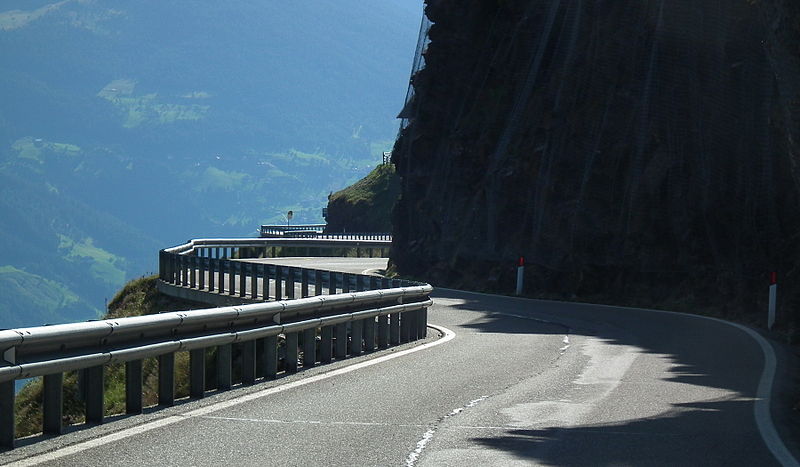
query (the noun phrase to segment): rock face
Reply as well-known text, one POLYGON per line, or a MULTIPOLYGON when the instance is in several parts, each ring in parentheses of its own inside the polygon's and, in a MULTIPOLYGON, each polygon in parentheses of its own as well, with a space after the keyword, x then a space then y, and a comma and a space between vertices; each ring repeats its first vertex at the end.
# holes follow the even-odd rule
POLYGON ((426 14, 432 20, 424 68, 413 77, 415 96, 404 112, 414 115, 394 147, 393 159, 402 178, 401 199, 394 210, 393 262, 401 273, 423 276, 435 284, 512 293, 517 256, 526 258, 526 291, 532 295, 589 299, 622 304, 717 307, 725 313, 765 312, 769 271, 778 271, 783 311, 800 306, 800 215, 800 153, 800 5, 790 0, 679 0, 623 1, 427 0, 426 14))

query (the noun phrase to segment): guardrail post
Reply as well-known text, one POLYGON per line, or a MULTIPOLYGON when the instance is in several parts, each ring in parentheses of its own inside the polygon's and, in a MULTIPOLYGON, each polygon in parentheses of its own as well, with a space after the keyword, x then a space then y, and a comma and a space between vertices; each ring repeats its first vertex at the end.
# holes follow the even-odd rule
POLYGON ((220 391, 225 390, 229 390, 232 386, 232 344, 225 344, 217 346, 217 356, 216 361, 217 365, 216 374, 217 389, 220 391))
POLYGON ((226 262, 221 259, 217 259, 218 273, 218 278, 217 282, 218 286, 218 294, 224 294, 225 290, 225 276, 226 262))
POLYGON ((236 268, 239 273, 239 297, 246 297, 247 270, 246 266, 250 263, 236 262, 236 268))
POLYGON ((206 371, 205 358, 206 348, 201 348, 190 350, 190 397, 195 398, 204 398, 205 393, 206 371))
POLYGON ((164 277, 161 279, 169 283, 173 283, 174 275, 172 262, 173 260, 172 255, 162 250, 163 254, 162 260, 164 263, 164 277))
POLYGON ((371 317, 363 320, 364 326, 364 350, 368 352, 375 350, 375 318, 371 317))
POLYGON ((85 369, 86 400, 85 407, 85 417, 87 423, 93 423, 102 424, 104 420, 104 381, 103 366, 101 365, 85 369))
POLYGON ((322 295, 323 291, 323 275, 321 270, 314 270, 314 295, 317 296, 322 295))
POLYGON ((188 286, 188 261, 186 256, 182 255, 178 255, 179 259, 180 279, 180 286, 188 286))
POLYGON ((283 281, 283 266, 275 266, 275 299, 279 301, 283 299, 282 281, 283 281))
POLYGON ((423 339, 427 337, 427 308, 423 308, 417 311, 418 316, 417 317, 418 331, 417 335, 419 339, 423 339))
POLYGON ((181 255, 177 254, 171 254, 172 258, 173 274, 173 279, 172 283, 176 285, 181 285, 181 255))
POLYGON ((164 260, 165 262, 165 269, 166 277, 163 279, 167 282, 173 284, 175 283, 175 265, 174 263, 175 259, 175 255, 165 252, 164 260))
POLYGON ((251 385, 255 383, 256 377, 256 340, 251 340, 249 341, 245 341, 240 344, 241 348, 242 367, 241 374, 242 384, 247 385, 251 385))
POLYGON ((335 325, 336 329, 335 358, 338 359, 342 359, 346 357, 347 351, 347 323, 339 323, 335 325))
POLYGON ((365 290, 364 283, 364 276, 359 274, 355 276, 356 286, 355 284, 356 290, 354 291, 358 292, 363 291, 365 290))
POLYGON ((264 301, 268 301, 270 298, 270 282, 269 265, 263 264, 258 268, 260 271, 262 282, 262 297, 264 301))
POLYGON ((287 298, 291 300, 295 298, 295 268, 291 267, 287 267, 286 291, 285 290, 287 298))
POLYGON ((293 373, 298 371, 298 332, 291 332, 286 334, 285 335, 286 350, 284 363, 287 372, 293 373))
POLYGON ((175 357, 174 353, 170 353, 158 356, 158 404, 164 406, 170 406, 174 405, 175 395, 175 376, 174 378, 175 357))
POLYGON ((409 332, 409 341, 413 341, 417 340, 418 330, 418 316, 417 309, 413 311, 407 312, 404 315, 408 316, 410 321, 409 332))
POLYGON ((15 413, 14 409, 15 401, 15 380, 0 382, 0 449, 13 449, 15 444, 15 413))
POLYGON ((401 335, 400 328, 400 313, 394 313, 389 315, 390 323, 389 322, 390 332, 390 345, 397 345, 401 342, 400 335, 401 335))
POLYGON ((43 432, 47 434, 61 434, 63 431, 62 421, 63 407, 63 372, 44 376, 43 401, 43 432))
POLYGON ((347 273, 343 273, 341 277, 342 277, 342 293, 349 293, 350 291, 350 279, 351 275, 347 273))
POLYGON ((137 360, 125 362, 126 410, 126 414, 140 414, 143 410, 143 381, 142 360, 137 360))
POLYGON ((278 338, 277 336, 269 336, 264 339, 263 360, 265 378, 270 379, 274 379, 277 374, 277 370, 278 356, 277 352, 278 338))
POLYGON ((196 270, 197 256, 190 256, 186 259, 188 260, 189 276, 189 287, 194 289, 196 285, 196 270))
POLYGON ((400 321, 400 342, 403 343, 409 342, 411 329, 411 322, 408 311, 407 312, 399 313, 400 321))
POLYGON ((209 260, 204 257, 200 257, 198 260, 199 275, 198 282, 198 288, 201 290, 205 290, 205 286, 206 272, 208 268, 208 264, 209 260))
POLYGON ((362 351, 363 324, 362 320, 357 320, 352 322, 351 323, 351 329, 350 354, 354 356, 361 355, 362 351))
POLYGON ((316 328, 311 328, 303 331, 303 368, 309 368, 315 366, 316 360, 316 328))
POLYGON ((301 272, 301 298, 305 298, 309 296, 309 278, 308 269, 302 267, 301 272))
POLYGON ((238 262, 228 260, 227 264, 229 288, 229 295, 233 296, 236 295, 236 275, 238 262))
POLYGON ((250 274, 251 280, 251 299, 258 299, 259 294, 258 293, 258 287, 259 269, 256 264, 248 263, 248 269, 250 274))
POLYGON ((208 271, 208 286, 209 292, 214 292, 215 288, 215 273, 217 260, 214 258, 209 258, 208 271))
POLYGON ((323 326, 321 329, 320 352, 320 363, 331 363, 333 355, 332 350, 333 332, 334 326, 323 326))
POLYGON ((387 315, 380 315, 377 319, 377 342, 378 348, 383 349, 388 347, 389 341, 389 323, 387 315))
POLYGON ((326 274, 328 278, 328 295, 333 295, 337 293, 337 287, 338 289, 337 280, 337 276, 335 272, 328 271, 326 274))

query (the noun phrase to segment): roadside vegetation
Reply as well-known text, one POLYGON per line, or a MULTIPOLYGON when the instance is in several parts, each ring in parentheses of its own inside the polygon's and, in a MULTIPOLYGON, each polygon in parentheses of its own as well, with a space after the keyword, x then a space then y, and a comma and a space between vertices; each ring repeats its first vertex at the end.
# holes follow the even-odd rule
MULTIPOLYGON (((159 312, 185 310, 204 307, 195 303, 175 299, 159 293, 156 288, 157 275, 131 280, 110 302, 104 319, 108 319, 155 314, 159 312)), ((40 433, 42 425, 43 378, 35 378, 25 385, 17 395, 15 408, 17 437, 24 437, 40 433)), ((125 413, 125 364, 106 365, 104 369, 105 389, 105 416, 125 413)), ((69 372, 64 375, 64 388, 63 425, 69 425, 84 422, 84 403, 79 382, 78 372, 69 372)), ((156 405, 158 400, 158 368, 156 359, 152 358, 143 361, 143 402, 146 407, 156 405)), ((176 398, 188 397, 188 376, 189 352, 178 352, 176 356, 176 398)), ((207 363, 212 364, 213 352, 208 352, 207 363)))
POLYGON ((400 181, 393 164, 381 164, 370 172, 367 176, 350 186, 329 196, 328 201, 327 232, 392 232, 391 213, 400 192, 400 181))

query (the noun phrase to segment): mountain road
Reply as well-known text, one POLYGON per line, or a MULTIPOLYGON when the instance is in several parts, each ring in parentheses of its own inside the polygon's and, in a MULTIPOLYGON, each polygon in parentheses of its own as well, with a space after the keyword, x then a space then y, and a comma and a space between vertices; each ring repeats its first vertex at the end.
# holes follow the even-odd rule
POLYGON ((423 341, 309 370, 271 382, 229 392, 22 447, 2 455, 0 461, 19 461, 15 465, 220 465, 402 465, 408 466, 521 465, 593 466, 598 465, 798 465, 771 423, 769 408, 772 380, 766 341, 741 326, 692 315, 595 305, 522 299, 437 289, 429 316, 429 338, 423 341))

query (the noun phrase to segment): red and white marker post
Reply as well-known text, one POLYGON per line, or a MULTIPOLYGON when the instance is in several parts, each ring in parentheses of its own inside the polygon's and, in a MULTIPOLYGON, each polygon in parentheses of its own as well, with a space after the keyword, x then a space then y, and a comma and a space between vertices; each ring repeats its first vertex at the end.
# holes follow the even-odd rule
POLYGON ((516 295, 522 295, 524 278, 524 257, 520 256, 518 260, 517 274, 516 287, 516 295))
POLYGON ((776 317, 776 304, 777 282, 777 272, 771 272, 770 275, 769 300, 768 311, 768 329, 771 330, 774 324, 776 317))

